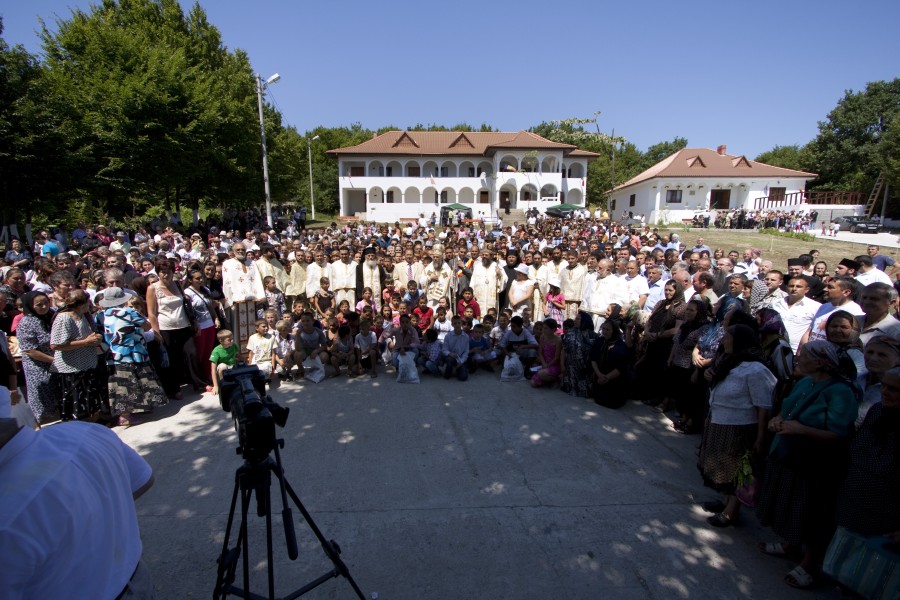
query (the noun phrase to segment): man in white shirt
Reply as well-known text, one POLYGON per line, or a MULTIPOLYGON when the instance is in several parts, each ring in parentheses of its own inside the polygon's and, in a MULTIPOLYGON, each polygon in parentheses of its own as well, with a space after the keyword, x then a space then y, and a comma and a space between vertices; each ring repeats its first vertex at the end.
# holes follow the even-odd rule
POLYGON ((860 266, 855 278, 861 286, 865 287, 873 283, 884 283, 888 285, 892 285, 892 281, 888 275, 876 267, 871 257, 867 256, 858 256, 855 260, 860 266))
POLYGON ((357 263, 351 259, 350 254, 349 247, 343 246, 338 249, 339 259, 331 264, 331 288, 335 295, 335 306, 338 306, 343 300, 347 300, 350 304, 351 310, 355 310, 356 300, 356 277, 357 263))
POLYGON ((631 303, 636 303, 640 309, 644 307, 650 290, 647 279, 639 273, 639 268, 637 260, 633 259, 627 262, 625 281, 628 287, 629 293, 629 299, 631 303))
POLYGON ((648 284, 648 295, 643 307, 644 312, 651 312, 657 303, 664 298, 664 281, 662 281, 662 269, 657 265, 652 265, 647 267, 645 271, 648 284))
POLYGON ((789 280, 788 285, 788 293, 786 297, 774 303, 773 307, 780 315, 787 331, 792 350, 796 353, 821 304, 806 297, 810 285, 799 275, 789 280))
POLYGON ((153 485, 152 469, 139 455, 105 427, 83 422, 70 422, 35 430, 19 427, 14 419, 0 419, 0 552, 4 565, 2 598, 153 598, 153 581, 141 561, 142 547, 134 502, 153 485))
POLYGON ((825 287, 825 298, 828 302, 821 305, 817 311, 807 333, 801 341, 801 346, 809 341, 826 339, 826 323, 829 316, 837 310, 844 310, 857 317, 861 317, 865 314, 861 307, 851 299, 853 291, 853 284, 851 279, 846 277, 836 277, 828 281, 825 287))

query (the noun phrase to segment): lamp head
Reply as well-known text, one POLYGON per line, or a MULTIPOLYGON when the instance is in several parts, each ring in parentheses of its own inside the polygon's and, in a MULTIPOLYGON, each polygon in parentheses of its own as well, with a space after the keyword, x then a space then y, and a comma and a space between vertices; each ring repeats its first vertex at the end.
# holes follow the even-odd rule
POLYGON ((313 141, 319 139, 319 137, 321 136, 317 135, 315 136, 310 140, 313 141))
POLYGON ((275 83, 280 80, 280 74, 276 73, 275 73, 266 80, 266 85, 269 85, 275 83))

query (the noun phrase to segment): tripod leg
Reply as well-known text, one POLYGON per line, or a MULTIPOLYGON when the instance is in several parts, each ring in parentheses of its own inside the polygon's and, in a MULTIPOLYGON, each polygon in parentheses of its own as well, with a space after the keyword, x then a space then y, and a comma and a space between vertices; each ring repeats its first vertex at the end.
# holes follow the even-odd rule
POLYGON ((235 576, 235 569, 241 540, 239 539, 234 550, 229 550, 228 545, 229 544, 239 489, 238 477, 236 476, 225 533, 222 550, 218 559, 217 578, 214 590, 214 600, 220 600, 226 596, 223 590, 223 585, 229 585, 233 583, 235 576))
POLYGON ((244 600, 249 600, 251 596, 249 581, 249 546, 247 526, 249 507, 251 501, 252 491, 252 486, 247 489, 241 491, 242 501, 242 519, 239 536, 242 542, 243 556, 242 555, 243 581, 244 600))

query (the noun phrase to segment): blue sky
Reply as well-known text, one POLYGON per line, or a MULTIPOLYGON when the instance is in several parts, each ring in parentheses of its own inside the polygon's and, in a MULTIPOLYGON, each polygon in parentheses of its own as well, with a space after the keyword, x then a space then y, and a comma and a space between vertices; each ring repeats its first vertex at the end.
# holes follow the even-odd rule
MULTIPOLYGON (((438 3, 400 0, 327 2, 276 0, 203 0, 201 4, 229 48, 243 48, 264 78, 277 71, 283 77, 270 91, 286 122, 302 133, 318 125, 335 126, 359 122, 372 129, 387 125, 486 123, 505 131, 524 129, 546 120, 590 116, 600 110, 600 128, 620 134, 641 148, 678 136, 687 137, 690 146, 711 147, 727 144, 729 152, 754 156, 774 146, 809 142, 816 134, 818 124, 848 89, 860 90, 870 81, 900 77, 900 38, 894 29, 900 15, 900 2, 883 0, 852 2, 793 0, 742 2, 699 0, 688 3, 650 0, 614 3, 604 0, 559 2, 466 0, 438 3)), ((71 7, 88 8, 88 0, 8 0, 0 6, 7 42, 38 52, 38 16, 53 24, 55 15, 67 19, 71 7)))

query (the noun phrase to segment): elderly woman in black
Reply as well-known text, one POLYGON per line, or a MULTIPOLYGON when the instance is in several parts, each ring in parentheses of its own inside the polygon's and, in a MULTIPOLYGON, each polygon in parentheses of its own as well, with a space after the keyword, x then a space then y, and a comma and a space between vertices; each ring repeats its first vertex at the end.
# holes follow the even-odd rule
POLYGON ((847 454, 847 444, 857 413, 857 396, 853 384, 855 369, 851 360, 836 346, 824 339, 806 343, 797 358, 794 372, 802 377, 782 403, 780 414, 769 421, 768 430, 775 434, 766 463, 757 509, 761 523, 771 527, 785 541, 760 544, 760 550, 770 555, 800 558, 800 564, 785 576, 784 581, 792 587, 807 588, 813 585, 826 549, 834 531, 834 506, 847 454))
POLYGON ((563 336, 561 358, 562 382, 561 389, 573 396, 590 397, 593 380, 590 376, 590 361, 591 349, 597 336, 593 329, 593 322, 590 314, 579 310, 574 321, 574 327, 563 336))
POLYGON ((60 419, 60 396, 58 383, 51 367, 55 356, 50 347, 50 337, 53 314, 49 297, 44 292, 29 292, 22 297, 23 315, 17 329, 17 336, 22 354, 22 366, 25 375, 28 403, 38 423, 44 424, 60 419))
POLYGON ((888 576, 891 570, 900 570, 900 554, 896 551, 900 543, 900 440, 900 366, 887 371, 883 377, 881 402, 871 407, 850 445, 850 460, 848 472, 838 496, 836 516, 837 530, 827 552, 824 570, 856 593, 867 598, 892 599, 900 597, 900 578, 896 577, 891 581, 888 576))
POLYGON ((642 355, 635 366, 639 378, 647 382, 650 396, 645 402, 652 404, 663 402, 663 408, 667 408, 664 397, 665 378, 658 376, 664 372, 671 351, 673 340, 683 321, 684 303, 684 289, 676 280, 667 280, 664 286, 664 298, 657 303, 647 320, 643 340, 644 346, 642 355))

